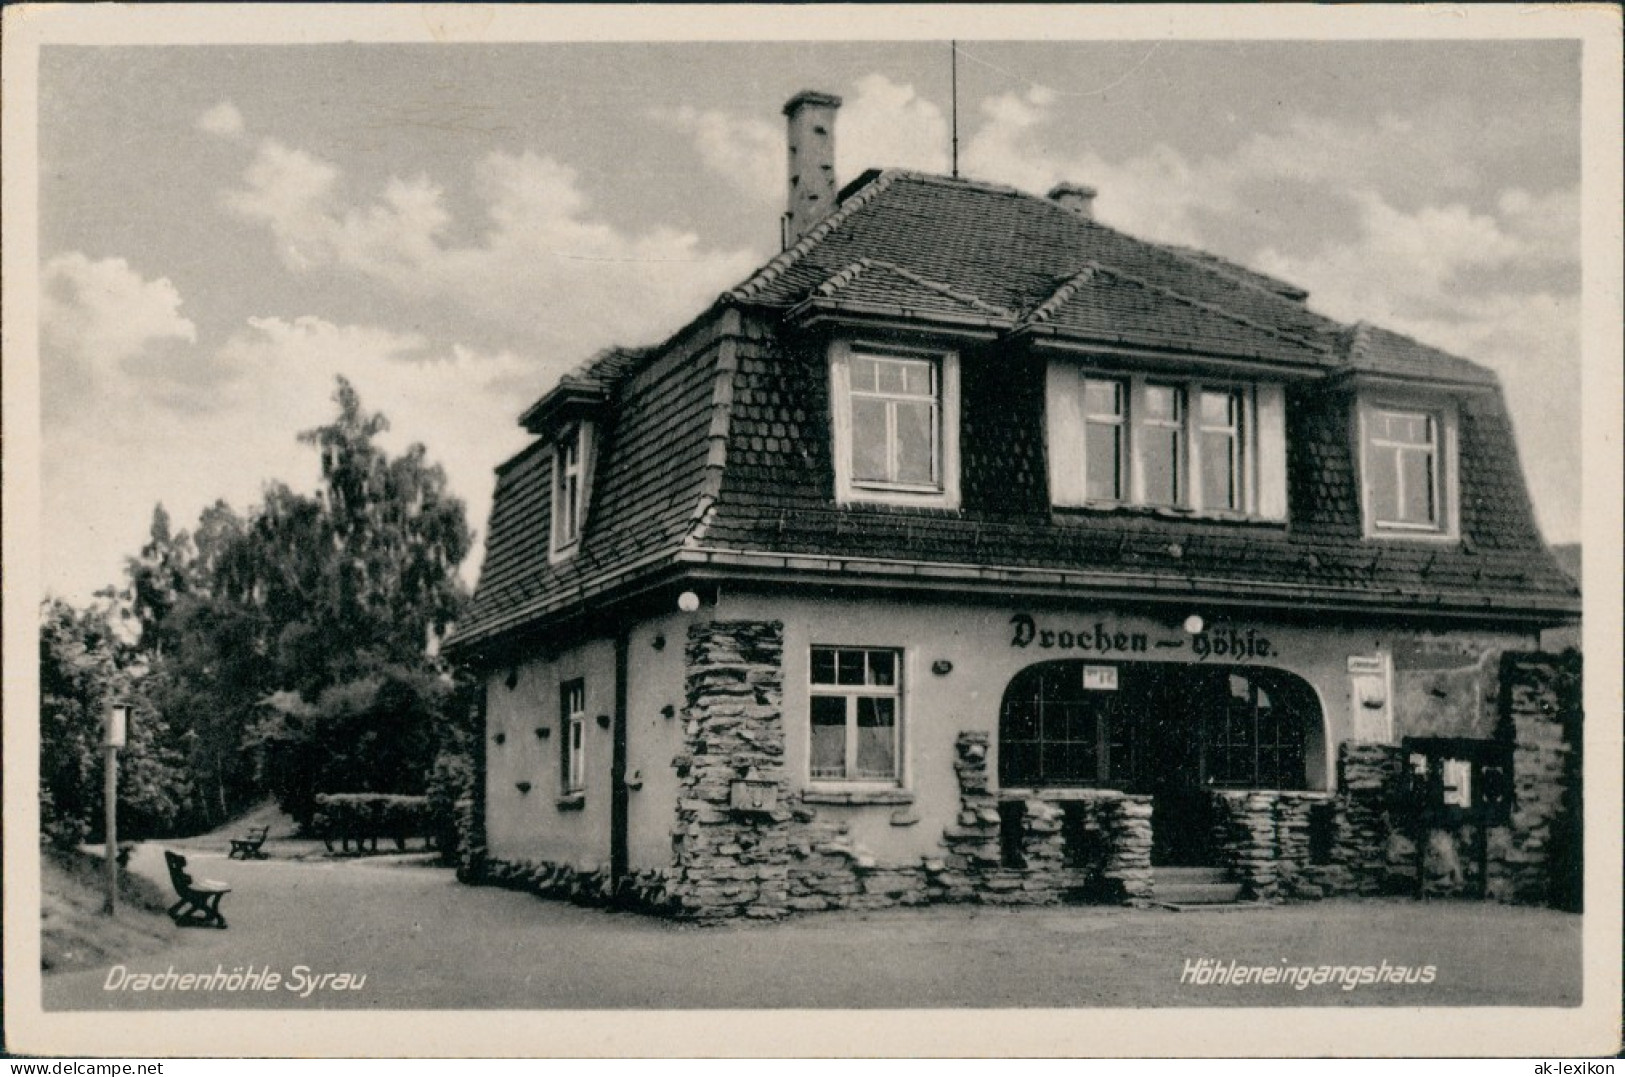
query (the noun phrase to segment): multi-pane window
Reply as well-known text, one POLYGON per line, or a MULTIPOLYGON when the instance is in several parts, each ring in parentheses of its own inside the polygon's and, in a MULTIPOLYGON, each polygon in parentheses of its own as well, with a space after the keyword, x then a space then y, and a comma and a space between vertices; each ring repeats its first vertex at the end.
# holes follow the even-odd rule
POLYGON ((959 503, 958 444, 958 362, 956 353, 836 340, 831 346, 831 400, 836 500, 843 502, 860 501, 954 507, 959 503))
POLYGON ((1192 381, 1156 380, 1139 375, 1101 376, 1076 365, 1056 362, 1048 369, 1046 415, 1051 495, 1054 505, 1066 507, 1141 506, 1187 512, 1242 515, 1277 520, 1286 516, 1284 391, 1280 385, 1224 386, 1192 381))
POLYGON ((1182 461, 1184 444, 1185 404, 1184 389, 1174 386, 1150 384, 1145 387, 1140 442, 1144 473, 1143 502, 1150 505, 1174 506, 1183 503, 1184 486, 1182 461))
POLYGON ((1201 394, 1198 421, 1203 507, 1209 509, 1242 510, 1242 395, 1234 390, 1203 390, 1201 394))
POLYGON ((1129 726, 1110 720, 1119 693, 1086 690, 1082 663, 1065 661, 1046 663, 1023 670, 1009 683, 1001 712, 999 751, 1000 784, 1007 787, 1027 787, 1085 785, 1106 781, 1116 768, 1125 768, 1130 754, 1126 743, 1113 743, 1114 734, 1120 738, 1129 726))
POLYGON ((1305 789, 1309 730, 1320 723, 1319 705, 1307 683, 1284 671, 1252 667, 1214 668, 1137 661, 1099 665, 1080 660, 1059 660, 1027 667, 1010 680, 1000 707, 997 775, 1003 788, 1101 785, 1157 794, 1182 781, 1193 787, 1305 789))
POLYGON ((584 749, 586 722, 584 680, 576 679, 560 684, 561 741, 561 791, 566 794, 582 791, 585 785, 585 754, 584 749))
POLYGON ((1238 672, 1211 675, 1214 680, 1203 713, 1203 770, 1208 782, 1221 786, 1267 788, 1298 788, 1302 780, 1305 752, 1304 726, 1298 709, 1279 697, 1277 689, 1262 675, 1238 672))
POLYGON ((1084 424, 1085 428, 1084 463, 1088 496, 1092 501, 1119 501, 1123 499, 1125 484, 1125 386, 1121 381, 1089 378, 1083 381, 1084 424))
POLYGON ((555 552, 572 548, 580 539, 584 506, 583 427, 572 425, 564 431, 554 445, 553 522, 552 545, 555 552))
POLYGON ((1372 408, 1365 415, 1365 464, 1371 521, 1376 528, 1403 530, 1439 530, 1442 524, 1440 490, 1440 426, 1433 413, 1372 408))
POLYGON ((852 421, 851 473, 854 483, 936 488, 940 481, 939 436, 941 417, 937 364, 934 359, 867 354, 854 350, 850 364, 850 405, 852 421))
POLYGON ((810 652, 810 777, 816 781, 896 781, 900 780, 901 656, 897 650, 816 646, 810 652))

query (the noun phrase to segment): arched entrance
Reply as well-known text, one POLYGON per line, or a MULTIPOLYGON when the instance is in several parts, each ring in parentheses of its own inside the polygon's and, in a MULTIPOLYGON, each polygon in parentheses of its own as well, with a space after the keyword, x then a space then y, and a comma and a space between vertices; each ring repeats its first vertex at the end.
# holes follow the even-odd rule
POLYGON ((1208 863, 1212 844, 1210 789, 1307 789, 1306 758, 1312 740, 1318 741, 1323 718, 1315 693, 1303 679, 1284 670, 1249 666, 1217 667, 1141 662, 1106 664, 1057 659, 1020 670, 1007 687, 1000 711, 998 766, 1000 786, 1008 790, 1102 786, 1155 797, 1153 858, 1164 864, 1208 863))

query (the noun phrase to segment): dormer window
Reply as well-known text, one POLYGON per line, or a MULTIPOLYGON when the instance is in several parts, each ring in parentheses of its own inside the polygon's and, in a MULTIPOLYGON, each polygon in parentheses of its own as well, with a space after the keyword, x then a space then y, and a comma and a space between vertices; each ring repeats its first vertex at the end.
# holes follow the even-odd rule
POLYGON ((1243 496, 1245 487, 1242 414, 1245 406, 1245 395, 1233 389, 1216 390, 1204 389, 1200 395, 1199 411, 1196 419, 1202 464, 1202 505, 1217 511, 1241 511, 1245 508, 1243 496))
POLYGON ((1188 483, 1183 464, 1186 420, 1185 393, 1181 386, 1147 383, 1143 393, 1143 415, 1140 433, 1143 480, 1143 502, 1149 505, 1177 506, 1183 503, 1188 483))
POLYGON ((841 342, 832 349, 831 374, 837 497, 841 502, 870 501, 955 507, 959 499, 958 456, 958 367, 955 353, 841 342))
POLYGON ((1126 467, 1126 387, 1118 380, 1087 378, 1082 383, 1085 435, 1084 466, 1088 499, 1101 502, 1118 502, 1124 499, 1126 467))
POLYGON ((1263 520, 1286 519, 1284 392, 1279 385, 1177 379, 1096 371, 1072 362, 1055 362, 1049 366, 1046 389, 1047 440, 1052 503, 1059 508, 1138 509, 1263 520))
POLYGON ((1455 498, 1456 411, 1453 406, 1406 400, 1365 399, 1360 403, 1359 416, 1363 512, 1367 537, 1455 538, 1457 533, 1455 498))
POLYGON ((565 427, 554 442, 552 505, 552 552, 555 558, 568 556, 579 546, 587 505, 588 467, 591 448, 589 423, 577 422, 565 427))

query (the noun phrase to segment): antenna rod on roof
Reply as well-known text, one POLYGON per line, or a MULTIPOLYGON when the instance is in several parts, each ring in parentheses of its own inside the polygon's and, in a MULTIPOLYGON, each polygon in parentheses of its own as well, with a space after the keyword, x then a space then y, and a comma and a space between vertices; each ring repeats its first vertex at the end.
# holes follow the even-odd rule
POLYGON ((952 178, 959 178, 958 161, 957 91, 957 41, 952 39, 950 43, 951 55, 951 128, 952 133, 951 152, 952 178))

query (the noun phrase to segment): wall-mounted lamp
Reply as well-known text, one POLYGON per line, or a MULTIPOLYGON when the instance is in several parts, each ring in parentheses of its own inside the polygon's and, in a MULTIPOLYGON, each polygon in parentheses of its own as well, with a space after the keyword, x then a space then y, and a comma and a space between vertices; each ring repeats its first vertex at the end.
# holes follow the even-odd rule
POLYGON ((697 593, 690 591, 684 591, 679 596, 677 602, 679 610, 686 613, 692 613, 698 610, 700 606, 700 599, 697 593))
POLYGON ((518 671, 516 666, 510 668, 504 681, 505 685, 510 691, 516 687, 518 680, 518 671))
POLYGON ((665 704, 660 711, 662 717, 669 719, 675 716, 676 711, 674 706, 670 704, 665 704))
POLYGON ((516 783, 516 787, 521 794, 526 794, 532 789, 532 783, 528 781, 520 781, 516 783))
POLYGON ((664 649, 667 641, 663 634, 658 634, 651 640, 651 645, 654 650, 659 651, 664 649))
POLYGON ((506 737, 505 733, 499 732, 494 735, 494 740, 496 744, 500 745, 505 743, 506 737))
POLYGON ((535 734, 538 739, 545 740, 549 738, 551 731, 550 727, 543 726, 535 728, 535 734))
POLYGON ((934 660, 931 666, 931 672, 936 675, 941 676, 951 673, 953 669, 953 665, 951 661, 944 659, 934 660))
POLYGON ((1183 622, 1182 627, 1187 634, 1194 636, 1202 633, 1205 627, 1204 619, 1198 614, 1190 614, 1183 622))
POLYGON ((596 716, 596 721, 599 727, 604 729, 608 729, 611 723, 611 719, 609 715, 605 714, 600 714, 596 716))

